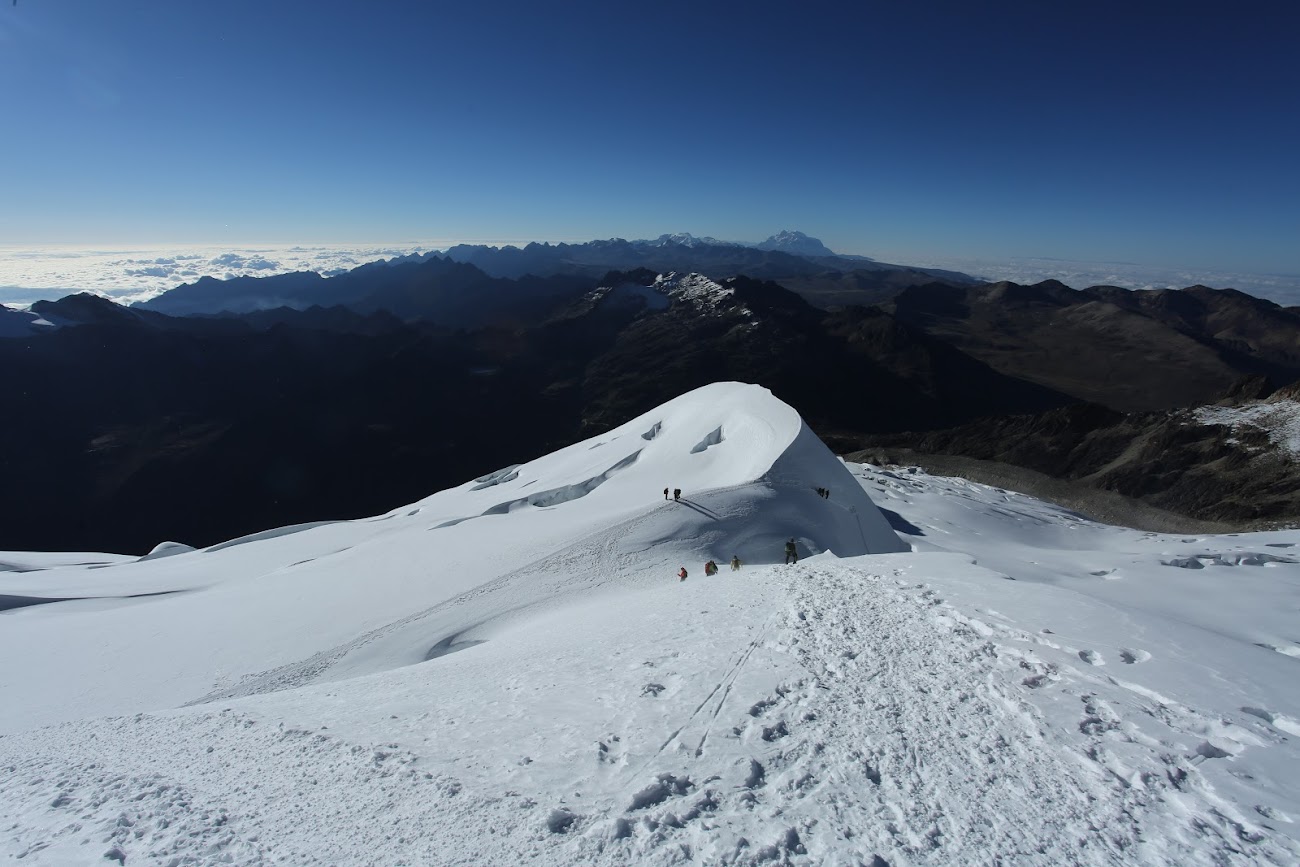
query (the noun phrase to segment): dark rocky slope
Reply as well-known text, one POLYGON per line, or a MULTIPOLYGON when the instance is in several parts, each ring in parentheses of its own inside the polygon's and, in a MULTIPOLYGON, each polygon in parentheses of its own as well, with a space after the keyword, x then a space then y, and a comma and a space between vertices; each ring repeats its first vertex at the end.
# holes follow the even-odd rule
MULTIPOLYGON (((1109 492, 1154 509, 1212 523, 1217 528, 1259 528, 1300 523, 1300 461, 1279 433, 1277 422, 1300 418, 1300 406, 1293 391, 1284 390, 1261 402, 1256 396, 1268 392, 1256 381, 1236 390, 1225 407, 1124 414, 1093 404, 1069 406, 1044 413, 981 420, 946 430, 866 437, 851 458, 876 462, 918 463, 944 473, 959 468, 964 476, 994 484, 1010 484, 1008 468, 1021 468, 1073 485, 1072 492, 1052 491, 1022 475, 1036 492, 1058 501, 1087 503, 1089 491, 1109 492), (952 458, 968 459, 986 464, 955 463, 952 458)), ((1120 523, 1150 526, 1131 519, 1120 523)))
POLYGON ((1114 287, 1095 287, 1077 291, 1052 280, 1029 287, 1005 282, 973 287, 934 284, 907 288, 883 306, 899 320, 947 342, 1008 375, 1033 381, 1077 398, 1132 412, 1167 409, 1216 399, 1244 375, 1265 374, 1282 383, 1300 377, 1300 313, 1239 292, 1197 286, 1182 290, 1133 291, 1114 287))

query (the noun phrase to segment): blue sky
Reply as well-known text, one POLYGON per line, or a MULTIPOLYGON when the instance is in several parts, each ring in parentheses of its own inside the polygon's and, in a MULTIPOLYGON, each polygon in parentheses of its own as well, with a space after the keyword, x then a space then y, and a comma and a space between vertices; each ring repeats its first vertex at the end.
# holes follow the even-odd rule
POLYGON ((426 239, 585 239, 683 232, 754 241, 783 228, 799 228, 838 249, 898 261, 906 256, 1055 257, 1300 274, 1300 64, 1294 55, 1300 17, 1293 4, 815 3, 562 3, 175 2, 171 0, 23 0, 0 7, 0 158, 5 168, 0 204, 0 236, 6 244, 396 243, 426 239))

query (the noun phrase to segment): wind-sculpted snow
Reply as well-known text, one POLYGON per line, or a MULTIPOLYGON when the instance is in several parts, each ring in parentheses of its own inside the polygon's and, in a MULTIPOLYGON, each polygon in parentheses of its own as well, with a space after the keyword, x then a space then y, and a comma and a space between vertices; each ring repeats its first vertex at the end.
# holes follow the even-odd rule
POLYGON ((27 571, 0 573, 0 594, 100 597, 170 589, 190 591, 140 599, 83 598, 4 611, 0 624, 0 854, 32 864, 338 863, 605 865, 1294 864, 1300 861, 1300 698, 1295 694, 1298 531, 1218 537, 1167 536, 1110 528, 1012 492, 911 472, 844 465, 793 412, 759 388, 728 384, 695 391, 597 437, 367 520, 341 522, 143 562, 105 556, 0 554, 27 571), (872 503, 876 497, 910 530, 910 552, 872 503), (1163 564, 1181 558, 1250 568, 1176 569, 1163 564), (796 566, 780 564, 790 536, 802 557, 796 566), (704 576, 704 559, 723 564, 720 575, 704 576))
POLYGON ((722 433, 722 428, 720 427, 713 430, 691 449, 692 454, 702 452, 712 446, 720 444, 723 438, 722 433))
POLYGON ((480 490, 507 482, 513 481, 518 478, 518 465, 512 465, 474 480, 475 484, 470 490, 480 490))
POLYGON ((620 460, 604 472, 596 476, 556 488, 530 493, 524 497, 492 506, 482 514, 487 515, 505 514, 520 506, 550 507, 581 498, 589 494, 612 477, 616 473, 635 463, 640 454, 639 450, 620 460))
POLYGON ((211 546, 203 550, 212 553, 236 546, 285 536, 306 531, 336 523, 332 521, 317 521, 283 527, 251 534, 211 546))
POLYGON ((1207 566, 1261 566, 1273 563, 1296 563, 1294 558, 1266 553, 1236 551, 1227 553, 1207 553, 1186 557, 1177 557, 1162 561, 1163 565, 1193 569, 1201 569, 1207 566))

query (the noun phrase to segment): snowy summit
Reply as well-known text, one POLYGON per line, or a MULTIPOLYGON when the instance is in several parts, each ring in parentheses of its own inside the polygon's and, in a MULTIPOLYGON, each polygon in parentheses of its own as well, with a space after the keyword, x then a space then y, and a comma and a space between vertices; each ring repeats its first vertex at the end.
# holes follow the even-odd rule
POLYGON ((822 241, 811 237, 799 231, 784 230, 756 245, 758 249, 777 251, 803 256, 826 257, 832 257, 836 255, 833 251, 826 247, 822 241))
POLYGON ((1295 691, 1298 532, 1184 539, 1107 527, 1015 493, 909 472, 844 465, 792 410, 760 387, 724 382, 692 391, 605 434, 366 520, 283 527, 195 551, 169 542, 145 557, 0 552, 0 815, 0 853, 24 864, 510 864, 1295 864, 1300 855, 1294 821, 1300 814, 1300 700, 1295 691))

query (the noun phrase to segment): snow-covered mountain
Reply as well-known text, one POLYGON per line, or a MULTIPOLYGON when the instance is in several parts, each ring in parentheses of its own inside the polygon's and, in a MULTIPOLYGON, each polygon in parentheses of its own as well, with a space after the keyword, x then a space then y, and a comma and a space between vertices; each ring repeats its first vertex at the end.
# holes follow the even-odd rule
POLYGON ((759 387, 725 382, 691 392, 600 436, 366 520, 280 528, 193 552, 169 546, 144 559, 88 554, 0 553, 0 594, 9 608, 0 623, 0 853, 32 864, 119 863, 722 864, 1293 864, 1300 855, 1293 819, 1300 814, 1300 697, 1294 691, 1300 531, 1192 539, 1109 528, 1011 492, 916 474, 843 464, 790 408, 759 387), (781 563, 790 537, 802 555, 795 566, 781 563), (706 577, 701 564, 711 557, 723 571, 706 577))
POLYGON ((671 245, 678 245, 690 248, 710 246, 721 247, 727 247, 746 246, 735 242, 723 241, 709 236, 697 237, 689 233, 683 233, 663 234, 653 240, 641 240, 630 242, 636 245, 655 247, 661 247, 671 245))
POLYGON ((750 247, 760 250, 782 252, 801 257, 813 257, 817 258, 832 257, 869 262, 873 261, 869 257, 839 254, 826 247, 823 242, 800 231, 783 230, 759 242, 743 242, 723 241, 708 236, 697 237, 689 233, 664 234, 653 240, 634 240, 630 244, 646 247, 660 247, 675 245, 689 248, 704 247, 750 247))
POLYGON ((784 230, 755 245, 758 249, 779 251, 801 256, 832 257, 837 255, 823 244, 819 239, 813 238, 799 231, 784 230))

